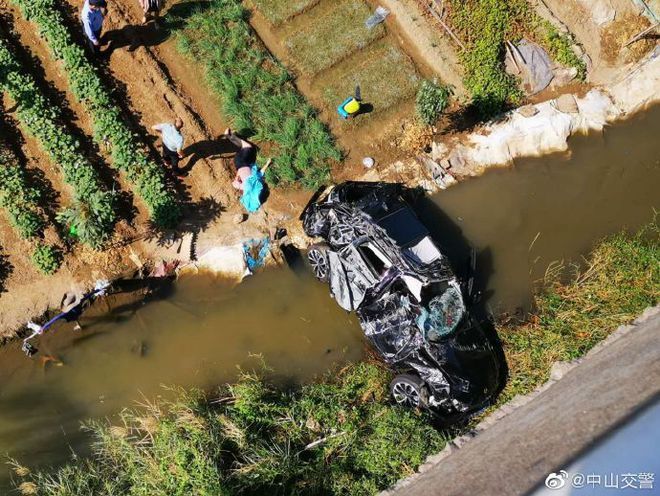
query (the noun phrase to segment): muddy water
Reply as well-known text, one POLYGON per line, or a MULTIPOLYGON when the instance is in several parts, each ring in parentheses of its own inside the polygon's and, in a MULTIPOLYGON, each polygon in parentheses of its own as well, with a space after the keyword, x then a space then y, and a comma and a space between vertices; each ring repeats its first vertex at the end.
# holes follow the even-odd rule
POLYGON ((634 230, 653 219, 654 210, 660 210, 660 109, 656 106, 647 112, 608 129, 604 133, 576 137, 570 140, 570 152, 517 161, 514 168, 493 170, 476 179, 469 180, 434 196, 433 202, 440 212, 432 208, 425 215, 427 222, 434 224, 438 236, 459 259, 466 243, 478 250, 478 275, 491 307, 497 312, 530 309, 532 288, 542 278, 551 264, 562 263, 570 270, 571 263, 580 262, 598 240, 607 235, 625 229, 634 230))
MULTIPOLYGON (((239 365, 249 371, 260 365, 259 353, 277 376, 306 380, 331 368, 334 363, 359 359, 363 349, 358 322, 332 302, 325 287, 309 277, 283 269, 259 273, 235 288, 209 277, 187 278, 177 282, 167 299, 136 305, 112 297, 93 308, 81 321, 83 331, 73 331, 68 323, 45 335, 37 344, 41 353, 32 359, 25 358, 16 344, 0 350, 0 450, 32 465, 59 463, 71 457, 70 448, 85 453, 85 439, 79 428, 80 420, 109 416, 141 399, 169 394, 160 385, 194 385, 206 388, 236 378, 239 365), (49 355, 61 360, 62 366, 42 360, 49 355)), ((0 494, 5 494, 8 474, 3 465, 0 471, 0 494)))
MULTIPOLYGON (((235 289, 206 277, 180 280, 166 299, 134 305, 117 298, 99 306, 83 319, 83 332, 63 325, 39 341, 40 354, 31 360, 24 357, 16 344, 0 350, 0 453, 5 452, 33 466, 60 463, 71 457, 71 450, 85 454, 86 440, 78 427, 81 420, 112 415, 141 398, 168 394, 160 384, 207 387, 236 378, 238 365, 251 369, 259 360, 251 355, 260 354, 278 376, 305 381, 341 362, 358 359, 364 350, 357 321, 338 308, 328 295, 326 287, 306 275, 282 269, 257 274, 235 289), (48 355, 55 357, 62 365, 41 360, 48 355)), ((599 238, 623 228, 634 229, 653 218, 653 208, 660 209, 660 106, 597 135, 572 139, 570 153, 519 161, 513 169, 495 170, 426 199, 422 216, 456 261, 463 259, 470 244, 478 249, 478 276, 492 308, 513 312, 517 307, 530 308, 532 283, 542 277, 550 263, 579 261, 599 238)), ((0 470, 0 493, 7 493, 8 471, 0 470)))

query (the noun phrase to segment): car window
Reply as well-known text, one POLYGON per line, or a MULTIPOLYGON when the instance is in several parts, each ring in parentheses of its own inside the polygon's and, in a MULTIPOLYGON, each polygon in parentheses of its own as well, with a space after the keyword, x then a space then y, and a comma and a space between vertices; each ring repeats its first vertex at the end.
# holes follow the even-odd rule
POLYGON ((373 270, 376 274, 381 275, 388 269, 391 264, 387 264, 383 256, 376 253, 374 249, 366 243, 356 246, 356 248, 365 261, 373 270))

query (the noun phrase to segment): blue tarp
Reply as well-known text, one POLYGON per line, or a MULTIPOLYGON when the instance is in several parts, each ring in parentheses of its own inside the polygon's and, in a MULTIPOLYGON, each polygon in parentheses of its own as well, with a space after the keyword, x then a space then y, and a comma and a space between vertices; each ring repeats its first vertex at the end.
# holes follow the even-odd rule
POLYGON ((261 207, 261 197, 264 188, 263 179, 264 176, 256 165, 252 165, 251 174, 244 183, 243 196, 242 194, 241 202, 245 208, 250 213, 254 213, 261 207))

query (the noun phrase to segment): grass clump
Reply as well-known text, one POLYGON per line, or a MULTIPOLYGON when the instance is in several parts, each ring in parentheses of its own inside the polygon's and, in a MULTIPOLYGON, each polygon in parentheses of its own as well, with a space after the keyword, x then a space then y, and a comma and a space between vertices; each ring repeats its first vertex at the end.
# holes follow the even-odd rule
POLYGON ((278 25, 311 7, 319 3, 320 0, 253 0, 253 2, 260 12, 274 25, 278 25))
POLYGON ((536 316, 523 324, 511 323, 500 328, 498 332, 504 344, 510 371, 510 379, 501 401, 506 401, 515 395, 528 393, 548 379, 550 370, 554 361, 566 361, 579 358, 620 326, 631 321, 647 307, 657 305, 660 294, 660 232, 657 224, 653 223, 635 235, 620 234, 607 239, 595 248, 586 267, 576 272, 570 283, 564 284, 558 279, 551 281, 545 291, 538 296, 536 316))
POLYGON ((32 259, 35 266, 45 275, 52 275, 58 270, 62 262, 62 255, 61 251, 52 245, 38 244, 35 249, 32 255, 32 259))
POLYGON ((442 113, 449 104, 449 99, 452 94, 450 87, 439 85, 434 81, 424 80, 421 85, 418 91, 416 101, 416 112, 419 119, 425 124, 430 126, 436 123, 442 113))
MULTIPOLYGON (((299 182, 306 188, 315 188, 327 181, 331 162, 340 160, 341 156, 325 126, 321 123, 314 110, 297 91, 288 72, 264 47, 248 23, 248 12, 239 0, 214 0, 202 6, 187 6, 196 10, 191 15, 180 18, 181 27, 178 31, 178 49, 203 65, 209 87, 222 98, 222 112, 233 120, 234 127, 243 133, 253 134, 253 140, 265 143, 274 163, 267 171, 269 182, 289 185, 299 182)), ((180 13, 186 8, 186 4, 178 4, 180 13)), ((170 20, 172 25, 178 24, 174 14, 170 20)))
POLYGON ((287 391, 273 386, 256 376, 245 374, 238 383, 221 390, 221 400, 210 401, 198 392, 184 392, 173 402, 152 405, 146 409, 123 412, 119 425, 95 424, 90 426, 96 436, 96 449, 93 458, 65 466, 53 474, 26 475, 26 480, 35 484, 43 496, 119 494, 150 496, 157 494, 186 495, 280 494, 284 495, 327 494, 359 496, 373 494, 413 471, 429 454, 439 451, 446 444, 443 436, 430 426, 427 416, 387 404, 389 373, 378 365, 359 363, 345 368, 335 378, 287 391))
POLYGON ((329 106, 336 106, 349 96, 354 94, 356 85, 360 85, 364 104, 373 106, 373 114, 389 110, 397 104, 413 96, 419 87, 420 79, 411 60, 398 48, 389 43, 382 41, 377 41, 362 52, 359 60, 349 59, 332 68, 326 79, 328 82, 323 95, 329 106))
POLYGON ((370 16, 370 9, 364 2, 353 0, 341 0, 317 7, 299 19, 291 27, 293 34, 284 41, 290 55, 302 72, 313 75, 332 66, 352 53, 365 47, 375 40, 385 35, 385 29, 382 24, 368 30, 363 21, 370 16))

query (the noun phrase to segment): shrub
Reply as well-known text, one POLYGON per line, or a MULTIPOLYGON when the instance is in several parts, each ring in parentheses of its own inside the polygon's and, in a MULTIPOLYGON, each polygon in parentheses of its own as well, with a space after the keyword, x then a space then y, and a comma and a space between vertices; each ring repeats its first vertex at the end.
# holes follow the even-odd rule
POLYGON ((418 116, 423 123, 430 126, 436 123, 441 114, 448 105, 450 96, 452 95, 451 89, 445 86, 439 85, 433 81, 425 80, 421 85, 416 98, 416 111, 418 116))
POLYGON ((56 272, 60 267, 62 260, 62 255, 60 250, 53 246, 42 244, 38 244, 34 250, 32 256, 32 260, 34 264, 43 274, 50 275, 56 272))
POLYGON ((65 73, 72 91, 77 100, 85 105, 93 120, 95 142, 102 148, 109 142, 111 146, 111 156, 114 167, 120 170, 135 187, 138 194, 146 204, 155 225, 162 228, 173 228, 181 217, 181 207, 174 194, 168 188, 162 167, 148 158, 134 134, 123 117, 108 88, 101 79, 96 68, 86 57, 83 49, 74 42, 63 17, 55 0, 12 0, 20 7, 26 18, 38 25, 40 34, 46 40, 54 57, 63 62, 65 73))

